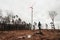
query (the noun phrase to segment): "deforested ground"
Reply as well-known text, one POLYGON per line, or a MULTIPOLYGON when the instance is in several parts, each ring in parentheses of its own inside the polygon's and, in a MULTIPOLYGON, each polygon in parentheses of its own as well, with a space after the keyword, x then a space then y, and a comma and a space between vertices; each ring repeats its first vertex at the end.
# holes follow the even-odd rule
POLYGON ((40 30, 18 30, 6 31, 0 31, 0 40, 60 40, 60 30, 54 30, 48 29, 50 30, 44 29, 42 29, 40 34, 39 31, 40 30))

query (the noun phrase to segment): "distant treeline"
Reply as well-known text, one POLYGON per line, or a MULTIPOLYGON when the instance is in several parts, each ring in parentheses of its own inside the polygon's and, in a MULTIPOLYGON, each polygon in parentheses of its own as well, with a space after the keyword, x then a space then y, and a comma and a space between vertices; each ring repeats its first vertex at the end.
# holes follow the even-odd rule
POLYGON ((31 23, 27 23, 23 20, 22 22, 22 20, 19 16, 21 15, 17 16, 19 15, 13 15, 15 14, 11 11, 7 10, 5 10, 6 15, 4 16, 3 17, 4 13, 3 15, 3 10, 0 9, 0 30, 30 30, 31 28, 31 23))
POLYGON ((0 24, 0 30, 3 31, 15 30, 30 30, 31 28, 29 24, 2 24, 4 23, 0 24))

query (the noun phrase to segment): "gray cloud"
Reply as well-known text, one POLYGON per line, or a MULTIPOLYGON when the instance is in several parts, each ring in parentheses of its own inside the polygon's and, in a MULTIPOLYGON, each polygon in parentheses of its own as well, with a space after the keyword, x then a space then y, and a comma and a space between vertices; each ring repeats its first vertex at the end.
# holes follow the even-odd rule
MULTIPOLYGON (((34 13, 34 21, 39 22, 37 21, 41 21, 43 23, 50 23, 51 21, 50 17, 48 15, 48 11, 56 11, 58 14, 55 19, 56 23, 58 20, 60 23, 60 17, 59 19, 60 13, 60 0, 0 0, 0 8, 3 10, 11 10, 15 13, 13 14, 17 14, 23 19, 21 20, 25 20, 27 22, 31 22, 31 9, 29 8, 33 3, 34 13)), ((5 14, 7 13, 2 13, 5 14)))

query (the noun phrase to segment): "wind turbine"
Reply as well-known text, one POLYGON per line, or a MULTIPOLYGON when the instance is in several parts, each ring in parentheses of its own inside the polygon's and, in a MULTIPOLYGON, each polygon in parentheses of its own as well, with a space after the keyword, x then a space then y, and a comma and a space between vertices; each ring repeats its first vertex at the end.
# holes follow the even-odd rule
POLYGON ((33 29, 33 6, 29 7, 31 8, 31 21, 32 31, 33 29))

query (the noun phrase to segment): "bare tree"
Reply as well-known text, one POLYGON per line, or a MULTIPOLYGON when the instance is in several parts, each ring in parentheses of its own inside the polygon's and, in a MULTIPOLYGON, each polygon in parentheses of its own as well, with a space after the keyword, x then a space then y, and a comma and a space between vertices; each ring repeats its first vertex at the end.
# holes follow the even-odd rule
POLYGON ((57 15, 58 14, 54 11, 49 11, 49 15, 52 20, 53 24, 53 29, 55 29, 54 20, 54 19, 57 15))
POLYGON ((34 31, 37 24, 35 21, 33 25, 33 29, 34 31))
POLYGON ((21 20, 22 19, 18 18, 18 23, 21 24, 21 20))
POLYGON ((2 9, 0 9, 0 16, 2 16, 2 9))
POLYGON ((12 11, 6 10, 7 15, 6 18, 7 23, 8 23, 12 22, 9 20, 13 19, 14 16, 12 11))
POLYGON ((9 16, 10 18, 14 17, 13 13, 14 12, 10 11, 7 10, 6 12, 8 17, 9 16))
POLYGON ((3 20, 2 19, 3 14, 2 16, 2 9, 0 9, 0 24, 3 20))
POLYGON ((48 29, 48 24, 44 24, 46 25, 46 29, 48 29))
POLYGON ((31 23, 29 23, 29 30, 31 30, 31 23))

